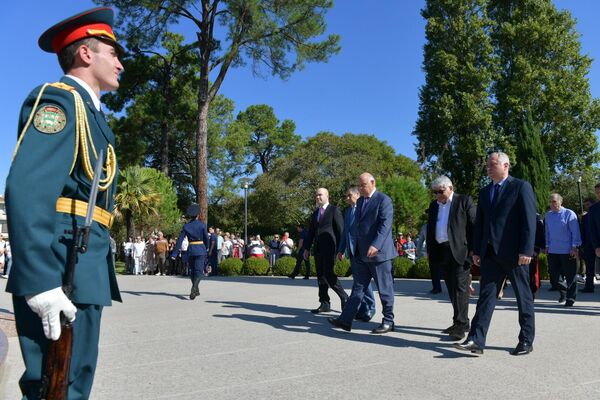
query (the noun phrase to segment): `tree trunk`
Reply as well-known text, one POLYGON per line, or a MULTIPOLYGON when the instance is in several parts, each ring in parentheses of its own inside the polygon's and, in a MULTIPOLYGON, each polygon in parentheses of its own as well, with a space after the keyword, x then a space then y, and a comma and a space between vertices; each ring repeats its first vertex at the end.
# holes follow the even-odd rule
POLYGON ((133 217, 131 210, 125 210, 125 217, 127 234, 127 238, 134 238, 135 236, 135 225, 133 217))
POLYGON ((167 176, 169 176, 169 124, 167 119, 168 117, 164 115, 161 125, 161 138, 160 161, 160 170, 167 176))
POLYGON ((196 176, 197 174, 197 202, 200 207, 200 220, 206 222, 208 217, 207 206, 208 208, 208 181, 207 158, 208 117, 209 101, 202 101, 202 96, 200 94, 198 120, 198 127, 196 135, 197 155, 196 165, 197 171, 196 176))

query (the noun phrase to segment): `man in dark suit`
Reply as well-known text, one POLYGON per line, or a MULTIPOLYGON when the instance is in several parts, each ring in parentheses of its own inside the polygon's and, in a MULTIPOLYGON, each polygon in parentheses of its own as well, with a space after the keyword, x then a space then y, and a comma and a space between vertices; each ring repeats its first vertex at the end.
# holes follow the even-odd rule
POLYGON ((594 293, 595 266, 596 256, 594 248, 591 241, 590 226, 589 219, 591 207, 595 204, 594 198, 586 198, 583 204, 586 211, 582 216, 580 226, 582 245, 580 250, 582 254, 586 267, 586 274, 585 287, 579 291, 586 293, 594 293))
POLYGON ((528 182, 509 176, 509 158, 504 152, 494 152, 487 159, 487 173, 493 182, 480 190, 473 239, 473 262, 481 267, 480 295, 470 331, 464 342, 455 344, 455 348, 482 355, 487 333, 497 299, 497 291, 506 273, 509 277, 515 293, 519 314, 520 331, 518 344, 511 355, 523 355, 532 352, 535 333, 535 325, 533 297, 529 284, 529 265, 533 256, 536 228, 536 206, 535 197, 531 186, 528 182))
MULTIPOLYGON (((588 211, 588 218, 589 228, 588 226, 589 240, 591 246, 594 251, 596 258, 600 257, 600 201, 598 201, 592 205, 588 211)), ((595 185, 595 191, 597 199, 600 199, 600 183, 595 185)))
MULTIPOLYGON (((355 226, 356 224, 356 203, 360 196, 359 187, 353 186, 348 189, 346 193, 346 200, 349 206, 344 213, 344 228, 342 237, 338 246, 338 259, 342 260, 347 256, 351 261, 356 252, 355 246, 356 232, 355 226)), ((366 322, 370 321, 376 312, 376 304, 371 284, 370 282, 366 291, 355 319, 366 322)))
POLYGON ((343 230, 343 221, 341 213, 336 206, 329 204, 329 194, 327 189, 323 188, 319 188, 315 194, 316 202, 318 207, 313 214, 310 221, 309 230, 304 248, 304 259, 308 261, 313 241, 315 245, 314 251, 319 291, 319 298, 320 306, 316 309, 310 311, 314 313, 330 312, 330 299, 328 293, 328 289, 330 286, 340 298, 341 302, 341 308, 344 308, 348 296, 343 289, 334 272, 334 268, 337 246, 341 238, 343 230))
POLYGON ((434 180, 431 185, 436 198, 429 205, 426 241, 428 257, 433 271, 442 271, 453 309, 453 324, 442 332, 457 340, 464 338, 464 333, 469 331, 468 307, 469 303, 468 279, 471 266, 466 261, 471 245, 472 234, 475 221, 476 208, 470 196, 454 193, 452 181, 444 175, 434 180))
POLYGON ((352 269, 354 277, 352 292, 347 304, 339 318, 328 318, 329 323, 350 332, 353 320, 358 311, 371 279, 375 279, 382 305, 383 320, 379 326, 371 331, 376 334, 383 334, 394 330, 394 317, 393 313, 394 295, 392 268, 392 259, 398 256, 392 235, 393 213, 393 207, 391 199, 381 192, 376 190, 374 177, 369 173, 364 172, 359 178, 359 189, 361 196, 357 203, 357 220, 355 238, 355 245, 356 253, 352 260, 352 269))

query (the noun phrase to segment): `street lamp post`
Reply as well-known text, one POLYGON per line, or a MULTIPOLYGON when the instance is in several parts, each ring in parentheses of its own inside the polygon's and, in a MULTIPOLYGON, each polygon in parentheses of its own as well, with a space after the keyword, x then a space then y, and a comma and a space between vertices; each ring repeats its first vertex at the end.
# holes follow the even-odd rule
POLYGON ((245 249, 247 248, 248 244, 247 223, 248 210, 247 206, 248 194, 247 196, 248 188, 248 183, 244 182, 243 186, 244 192, 244 258, 243 256, 244 260, 246 256, 246 252, 245 249))
POLYGON ((578 193, 580 209, 580 215, 583 215, 584 210, 583 207, 583 203, 581 191, 581 183, 582 179, 581 176, 578 176, 576 181, 577 183, 578 193))

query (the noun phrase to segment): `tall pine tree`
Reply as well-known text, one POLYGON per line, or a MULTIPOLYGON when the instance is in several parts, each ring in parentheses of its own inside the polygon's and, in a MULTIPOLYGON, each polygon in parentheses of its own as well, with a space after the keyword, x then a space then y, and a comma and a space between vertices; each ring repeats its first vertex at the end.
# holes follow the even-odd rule
POLYGON ((526 120, 523 124, 518 137, 516 149, 516 160, 515 165, 511 170, 512 175, 530 182, 535 193, 538 212, 543 213, 547 209, 548 205, 550 190, 550 172, 547 159, 542 144, 540 136, 542 124, 534 122, 531 112, 527 112, 526 120))
POLYGON ((484 170, 486 150, 493 144, 492 118, 493 110, 489 92, 493 77, 494 66, 493 51, 488 33, 491 22, 487 17, 486 0, 427 0, 421 15, 427 20, 423 67, 426 80, 420 91, 420 107, 415 132, 419 142, 417 150, 419 160, 432 175, 444 173, 452 179, 458 191, 469 194, 476 194, 484 170))

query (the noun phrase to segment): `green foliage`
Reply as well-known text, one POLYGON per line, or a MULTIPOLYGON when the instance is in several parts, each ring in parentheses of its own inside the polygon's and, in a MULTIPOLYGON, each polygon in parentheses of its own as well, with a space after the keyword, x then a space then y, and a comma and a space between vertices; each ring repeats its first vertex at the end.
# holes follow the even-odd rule
POLYGON ((249 201, 250 212, 268 231, 280 231, 285 227, 293 226, 298 223, 304 223, 314 209, 314 191, 321 186, 329 189, 330 203, 344 207, 343 194, 349 186, 357 184, 358 175, 366 171, 371 172, 377 180, 384 179, 395 174, 404 174, 403 167, 409 175, 418 175, 415 162, 407 162, 403 156, 396 156, 393 147, 371 135, 357 135, 348 133, 340 137, 332 133, 322 132, 308 139, 291 154, 275 161, 274 166, 269 172, 258 177, 253 185, 254 189, 249 201))
POLYGON ((340 261, 340 260, 336 259, 334 266, 334 273, 339 277, 346 277, 350 275, 351 273, 351 263, 349 259, 348 258, 344 258, 344 259, 340 261))
MULTIPOLYGON (((592 60, 582 53, 574 18, 566 11, 558 11, 551 0, 427 0, 422 14, 427 21, 423 68, 426 74, 426 84, 421 88, 419 117, 414 131, 418 139, 418 157, 431 175, 446 174, 451 178, 458 192, 476 195, 485 172, 486 152, 493 148, 503 149, 517 165, 526 159, 518 155, 524 125, 535 127, 527 121, 529 111, 534 122, 539 125, 542 152, 546 155, 551 178, 566 171, 586 170, 598 159, 596 131, 600 128, 600 101, 591 97, 588 75, 592 60)), ((543 192, 548 185, 542 177, 537 184, 543 192)))
POLYGON ((407 278, 413 266, 412 261, 406 258, 402 257, 397 257, 392 260, 393 270, 393 276, 396 278, 407 278))
POLYGON ((548 258, 546 254, 545 253, 541 253, 538 257, 538 263, 539 275, 541 280, 548 280, 549 278, 548 265, 548 258))
POLYGON ((289 155, 301 141, 301 136, 295 134, 295 123, 290 120, 285 120, 280 124, 273 111, 272 107, 263 104, 250 106, 244 111, 239 113, 236 121, 229 126, 230 132, 238 132, 244 139, 242 143, 246 143, 246 150, 249 159, 247 167, 247 172, 253 172, 256 165, 260 165, 262 173, 267 173, 272 166, 274 159, 289 155))
POLYGON ((241 259, 237 258, 225 258, 219 265, 219 270, 221 275, 228 276, 236 276, 242 274, 243 263, 241 259))
POLYGON ((166 235, 175 236, 179 234, 183 221, 181 213, 178 208, 177 203, 178 199, 177 194, 173 186, 173 182, 164 174, 156 169, 148 168, 146 172, 150 175, 155 191, 160 197, 156 206, 157 214, 150 214, 145 216, 141 216, 140 221, 140 226, 145 228, 149 231, 161 231, 166 235))
POLYGON ((126 266, 125 262, 121 261, 115 261, 115 273, 118 274, 123 275, 121 274, 126 274, 126 266))
POLYGON ((517 162, 511 173, 515 176, 531 183, 536 197, 537 211, 543 214, 548 205, 550 192, 550 173, 546 156, 544 152, 540 138, 541 130, 541 124, 536 124, 533 120, 531 113, 529 112, 527 117, 527 121, 523 123, 523 128, 519 135, 519 139, 517 143, 517 162))
POLYGON ((292 257, 286 257, 282 257, 277 260, 274 266, 273 270, 273 274, 279 276, 286 276, 290 275, 293 271, 295 267, 296 262, 296 258, 292 257))
POLYGON ((394 206, 394 227, 398 232, 419 231, 420 227, 427 220, 423 213, 430 201, 430 195, 422 183, 416 180, 402 176, 393 176, 383 181, 379 188, 380 190, 391 198, 394 206))
POLYGON ((243 271, 248 275, 256 275, 261 276, 266 275, 269 270, 269 263, 267 259, 254 257, 250 257, 245 260, 243 271))
POLYGON ((409 272, 409 276, 412 278, 421 279, 429 279, 431 276, 428 259, 427 257, 422 257, 414 263, 409 272))
POLYGON ((477 193, 484 171, 486 149, 492 146, 494 135, 492 124, 493 107, 489 93, 490 86, 494 78, 495 64, 491 42, 488 32, 493 22, 488 17, 486 11, 487 0, 427 0, 422 13, 427 22, 423 66, 426 76, 425 84, 421 88, 419 114, 415 129, 415 134, 419 142, 417 150, 418 160, 423 163, 431 175, 447 175, 453 182, 457 192, 473 195, 477 193))
POLYGON ((560 194, 563 198, 563 206, 573 210, 579 214, 581 212, 580 207, 578 186, 581 189, 582 201, 588 198, 596 200, 594 185, 600 180, 600 169, 597 167, 590 167, 582 170, 564 171, 554 176, 552 180, 552 191, 560 194), (581 177, 581 181, 578 185, 577 179, 581 177))

